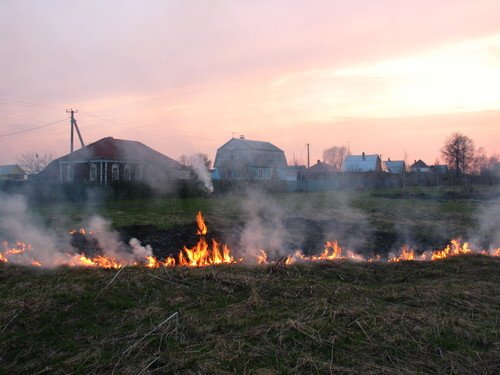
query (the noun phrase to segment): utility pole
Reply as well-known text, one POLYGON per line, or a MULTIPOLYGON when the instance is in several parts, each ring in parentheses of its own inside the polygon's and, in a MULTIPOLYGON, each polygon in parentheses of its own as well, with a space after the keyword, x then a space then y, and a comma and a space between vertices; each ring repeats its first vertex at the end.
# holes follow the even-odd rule
POLYGON ((77 124, 74 114, 79 112, 77 110, 69 109, 71 110, 66 110, 66 113, 70 113, 71 117, 70 118, 71 133, 70 140, 70 152, 73 153, 74 149, 74 130, 76 129, 79 140, 81 144, 81 147, 85 147, 84 142, 77 124))
POLYGON ((310 168, 310 144, 308 143, 306 144, 307 148, 307 167, 310 168))

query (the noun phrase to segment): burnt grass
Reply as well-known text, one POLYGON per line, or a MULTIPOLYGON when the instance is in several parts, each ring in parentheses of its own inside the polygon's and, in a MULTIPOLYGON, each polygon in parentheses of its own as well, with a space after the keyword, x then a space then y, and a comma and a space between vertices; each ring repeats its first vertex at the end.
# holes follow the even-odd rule
POLYGON ((209 374, 366 373, 389 374, 428 373, 457 374, 498 374, 500 370, 500 259, 477 255, 450 258, 434 262, 370 263, 332 262, 299 264, 288 266, 247 266, 237 265, 197 268, 151 269, 132 267, 116 270, 61 267, 51 270, 0 264, 0 374, 209 374))

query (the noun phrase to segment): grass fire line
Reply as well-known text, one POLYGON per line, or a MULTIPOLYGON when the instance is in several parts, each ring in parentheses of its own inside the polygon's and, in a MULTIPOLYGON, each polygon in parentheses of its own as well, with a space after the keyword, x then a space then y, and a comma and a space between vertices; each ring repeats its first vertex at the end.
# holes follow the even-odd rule
MULTIPOLYGON (((397 254, 390 254, 388 258, 382 258, 378 256, 373 258, 366 257, 354 251, 343 249, 336 241, 326 242, 323 251, 318 255, 305 256, 299 249, 292 255, 274 260, 270 260, 266 251, 261 249, 256 252, 254 259, 235 258, 232 254, 229 246, 214 239, 206 240, 208 229, 201 212, 196 215, 198 242, 191 248, 184 246, 176 256, 170 256, 160 259, 152 255, 147 255, 141 260, 130 261, 107 255, 98 255, 89 257, 83 253, 77 254, 67 252, 63 258, 58 257, 50 264, 45 264, 37 259, 32 245, 18 240, 13 244, 3 240, 0 249, 0 263, 8 263, 39 267, 55 267, 59 266, 80 267, 94 267, 118 269, 127 266, 144 266, 149 268, 172 267, 198 267, 240 263, 263 265, 270 264, 277 264, 290 265, 297 262, 308 262, 346 260, 361 262, 388 262, 393 263, 405 261, 432 261, 449 257, 470 254, 479 254, 496 257, 500 256, 500 248, 485 250, 472 249, 469 244, 458 239, 453 239, 445 248, 419 253, 405 244, 397 254)), ((93 236, 93 232, 82 228, 69 231, 69 235, 93 236)))

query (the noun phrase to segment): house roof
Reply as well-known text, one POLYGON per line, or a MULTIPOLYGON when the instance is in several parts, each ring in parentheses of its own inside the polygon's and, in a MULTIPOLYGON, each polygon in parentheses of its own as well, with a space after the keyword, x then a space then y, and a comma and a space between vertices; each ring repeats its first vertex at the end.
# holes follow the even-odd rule
POLYGON ((308 174, 309 173, 316 173, 323 174, 339 172, 337 168, 334 166, 324 162, 321 162, 319 159, 316 164, 307 169, 308 174))
POLYGON ((117 139, 111 137, 107 137, 101 139, 67 155, 55 160, 56 162, 75 161, 101 160, 116 161, 143 162, 149 162, 166 164, 173 167, 178 167, 181 165, 176 161, 147 146, 140 142, 127 140, 117 139))
POLYGON ((391 161, 393 160, 388 160, 384 162, 386 167, 387 171, 391 173, 401 173, 404 171, 405 167, 405 162, 401 160, 402 161, 397 160, 391 161))
POLYGON ((376 154, 371 155, 348 155, 343 164, 343 170, 347 172, 362 172, 377 171, 377 166, 378 160, 381 158, 376 154))
POLYGON ((112 137, 107 137, 99 140, 71 153, 52 161, 39 175, 44 176, 53 175, 57 174, 59 163, 64 162, 112 161, 117 161, 135 163, 143 163, 162 164, 168 168, 177 169, 183 168, 178 162, 145 145, 141 142, 128 140, 116 139, 112 137))
POLYGON ((270 143, 271 142, 250 140, 238 138, 233 138, 219 148, 218 148, 214 164, 214 167, 224 167, 230 165, 237 165, 241 166, 248 165, 259 167, 287 167, 286 159, 283 150, 270 143))
POLYGON ((424 162, 420 159, 419 160, 414 162, 415 163, 411 165, 410 168, 428 168, 429 166, 424 162))
POLYGON ((21 174, 25 174, 25 172, 19 165, 15 164, 11 165, 0 165, 0 175, 4 175, 21 174))

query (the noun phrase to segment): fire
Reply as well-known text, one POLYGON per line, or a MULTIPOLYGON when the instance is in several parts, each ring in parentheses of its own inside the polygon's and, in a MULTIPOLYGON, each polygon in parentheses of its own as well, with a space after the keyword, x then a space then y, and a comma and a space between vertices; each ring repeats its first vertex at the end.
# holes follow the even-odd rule
MULTIPOLYGON (((35 252, 30 244, 18 240, 13 246, 6 241, 0 242, 0 263, 10 263, 28 265, 37 267, 66 265, 73 267, 96 267, 110 269, 119 269, 125 266, 144 266, 149 268, 172 267, 180 266, 189 267, 196 267, 243 262, 243 259, 235 259, 227 245, 213 240, 206 240, 208 229, 200 212, 196 214, 198 241, 193 247, 184 246, 176 256, 169 256, 163 259, 152 256, 146 256, 142 259, 131 260, 130 254, 126 254, 124 259, 108 256, 104 254, 90 257, 84 254, 64 253, 58 252, 52 263, 44 263, 39 259, 35 259, 35 252)), ((256 253, 256 263, 261 264, 273 263, 290 265, 296 262, 317 261, 333 261, 344 259, 359 261, 386 261, 390 262, 413 261, 431 261, 464 254, 474 253, 492 256, 500 256, 500 248, 485 250, 471 249, 466 241, 462 244, 461 239, 454 239, 443 249, 424 252, 420 255, 407 245, 403 246, 398 256, 394 256, 384 259, 378 255, 374 258, 367 258, 351 250, 344 250, 337 241, 326 242, 322 251, 319 255, 305 256, 299 249, 292 255, 282 257, 274 262, 269 260, 266 252, 261 249, 256 253)), ((82 228, 68 232, 72 234, 88 235, 92 233, 82 228)))
POLYGON ((267 254, 264 250, 260 249, 258 252, 257 257, 257 263, 260 264, 266 264, 267 262, 267 254))
POLYGON ((415 254, 414 250, 410 249, 407 245, 403 245, 399 256, 395 257, 389 258, 388 262, 398 262, 411 260, 415 260, 415 254))
POLYGON ((199 235, 203 235, 203 236, 207 234, 208 229, 204 221, 201 211, 198 211, 196 218, 198 227, 197 234, 199 235))
POLYGON ((440 259, 452 256, 464 254, 471 253, 468 243, 466 241, 462 246, 460 239, 451 239, 451 245, 447 245, 445 249, 432 252, 431 259, 432 260, 440 259))

